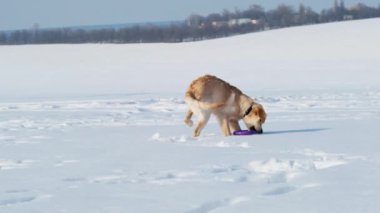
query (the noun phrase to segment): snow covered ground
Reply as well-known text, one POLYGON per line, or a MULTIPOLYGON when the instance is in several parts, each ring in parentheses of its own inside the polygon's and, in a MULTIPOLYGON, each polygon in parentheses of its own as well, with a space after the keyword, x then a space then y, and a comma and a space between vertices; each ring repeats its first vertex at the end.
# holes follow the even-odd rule
POLYGON ((0 53, 0 136, 0 212, 22 213, 27 212, 111 213, 140 212, 190 212, 194 213, 217 212, 380 212, 378 200, 380 196, 380 127, 380 49, 376 47, 380 33, 380 19, 367 20, 292 28, 208 41, 178 44, 0 46, 0 53), (231 82, 263 104, 269 114, 263 135, 236 137, 223 137, 215 120, 211 119, 200 138, 191 138, 191 129, 182 123, 186 109, 183 94, 189 82, 195 77, 205 73, 215 74, 231 82))

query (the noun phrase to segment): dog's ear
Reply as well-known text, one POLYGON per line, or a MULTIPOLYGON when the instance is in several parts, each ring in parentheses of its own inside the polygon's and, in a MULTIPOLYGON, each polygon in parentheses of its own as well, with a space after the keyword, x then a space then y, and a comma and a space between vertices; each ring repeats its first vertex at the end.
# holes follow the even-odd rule
POLYGON ((260 117, 260 118, 262 121, 262 123, 264 123, 266 119, 267 116, 265 111, 262 105, 258 104, 253 107, 253 111, 254 115, 260 117))
POLYGON ((259 116, 260 107, 257 105, 255 106, 254 106, 252 110, 254 115, 257 116, 259 116))

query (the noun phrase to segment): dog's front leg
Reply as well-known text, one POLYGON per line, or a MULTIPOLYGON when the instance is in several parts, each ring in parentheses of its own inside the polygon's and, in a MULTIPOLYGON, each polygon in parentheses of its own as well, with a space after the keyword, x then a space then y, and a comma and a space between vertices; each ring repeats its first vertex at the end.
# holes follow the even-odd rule
POLYGON ((221 118, 220 123, 222 131, 225 137, 226 136, 230 136, 231 134, 229 123, 229 120, 226 118, 221 118))
POLYGON ((229 124, 230 130, 230 132, 238 131, 241 130, 240 126, 237 120, 230 120, 229 124))

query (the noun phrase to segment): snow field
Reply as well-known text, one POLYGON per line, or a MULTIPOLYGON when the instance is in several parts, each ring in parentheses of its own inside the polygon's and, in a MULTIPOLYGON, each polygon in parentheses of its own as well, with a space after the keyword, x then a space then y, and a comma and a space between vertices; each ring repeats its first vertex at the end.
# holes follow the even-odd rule
POLYGON ((380 118, 379 49, 376 45, 380 36, 379 19, 365 20, 290 28, 208 41, 177 44, 150 44, 108 45, 104 44, 7 46, 0 47, 0 212, 15 213, 35 212, 42 213, 61 213, 190 212, 195 213, 220 212, 310 212, 378 213, 380 192, 379 122, 380 118), (206 73, 217 75, 238 87, 264 105, 268 115, 263 134, 246 137, 223 137, 215 119, 211 119, 199 138, 191 137, 191 129, 182 123, 187 108, 182 96, 191 80, 206 73))
MULTIPOLYGON (((314 191, 326 193, 331 185, 338 187, 336 193, 344 189, 335 178, 341 178, 341 170, 359 170, 356 165, 372 170, 378 167, 380 160, 377 152, 367 150, 374 142, 370 133, 364 140, 372 142, 363 148, 356 138, 380 118, 379 92, 322 92, 318 95, 283 95, 279 94, 260 96, 256 99, 266 107, 270 116, 264 130, 265 135, 246 137, 222 137, 217 123, 212 119, 200 138, 191 138, 191 129, 184 125, 182 120, 187 107, 180 96, 158 98, 150 94, 116 97, 108 97, 71 100, 1 103, 2 119, 0 123, 0 143, 1 147, 0 170, 2 182, 10 183, 1 191, 0 208, 12 212, 22 212, 27 208, 47 212, 56 207, 63 212, 79 212, 83 210, 75 199, 97 204, 82 207, 97 212, 181 212, 240 211, 257 209, 256 201, 270 202, 270 198, 281 200, 289 196, 305 196, 314 191), (173 193, 198 194, 193 198, 180 197, 181 202, 170 202, 173 193), (360 127, 357 133, 347 134, 347 129, 352 127, 351 122, 355 122, 360 127), (35 174, 49 174, 36 179, 35 174), (117 193, 111 196, 108 192, 117 193), (215 193, 209 193, 216 188, 215 193)), ((353 184, 364 177, 346 176, 348 184, 353 184)), ((367 190, 371 198, 377 192, 365 187, 358 190, 367 190)), ((324 201, 325 194, 316 196, 315 200, 324 201)), ((378 177, 380 172, 375 172, 373 178, 378 177)), ((377 204, 369 206, 377 210, 377 204)), ((369 200, 359 205, 368 204, 369 200)), ((366 171, 361 171, 367 177, 366 171)))

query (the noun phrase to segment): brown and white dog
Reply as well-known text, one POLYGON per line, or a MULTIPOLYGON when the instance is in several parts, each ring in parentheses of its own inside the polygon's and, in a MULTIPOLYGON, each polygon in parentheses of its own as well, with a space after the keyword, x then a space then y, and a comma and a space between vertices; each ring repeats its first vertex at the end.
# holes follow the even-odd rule
POLYGON ((214 76, 209 75, 205 75, 193 81, 190 85, 185 95, 185 100, 189 108, 184 121, 187 125, 192 126, 193 124, 191 118, 193 114, 198 115, 198 121, 193 132, 193 136, 195 137, 199 136, 209 119, 211 114, 214 114, 218 120, 222 131, 225 136, 230 136, 235 130, 241 130, 238 121, 242 119, 247 127, 248 129, 257 131, 259 133, 263 133, 262 126, 266 119, 266 114, 262 105, 258 103, 254 102, 254 100, 241 92, 240 90, 226 82, 214 76))

